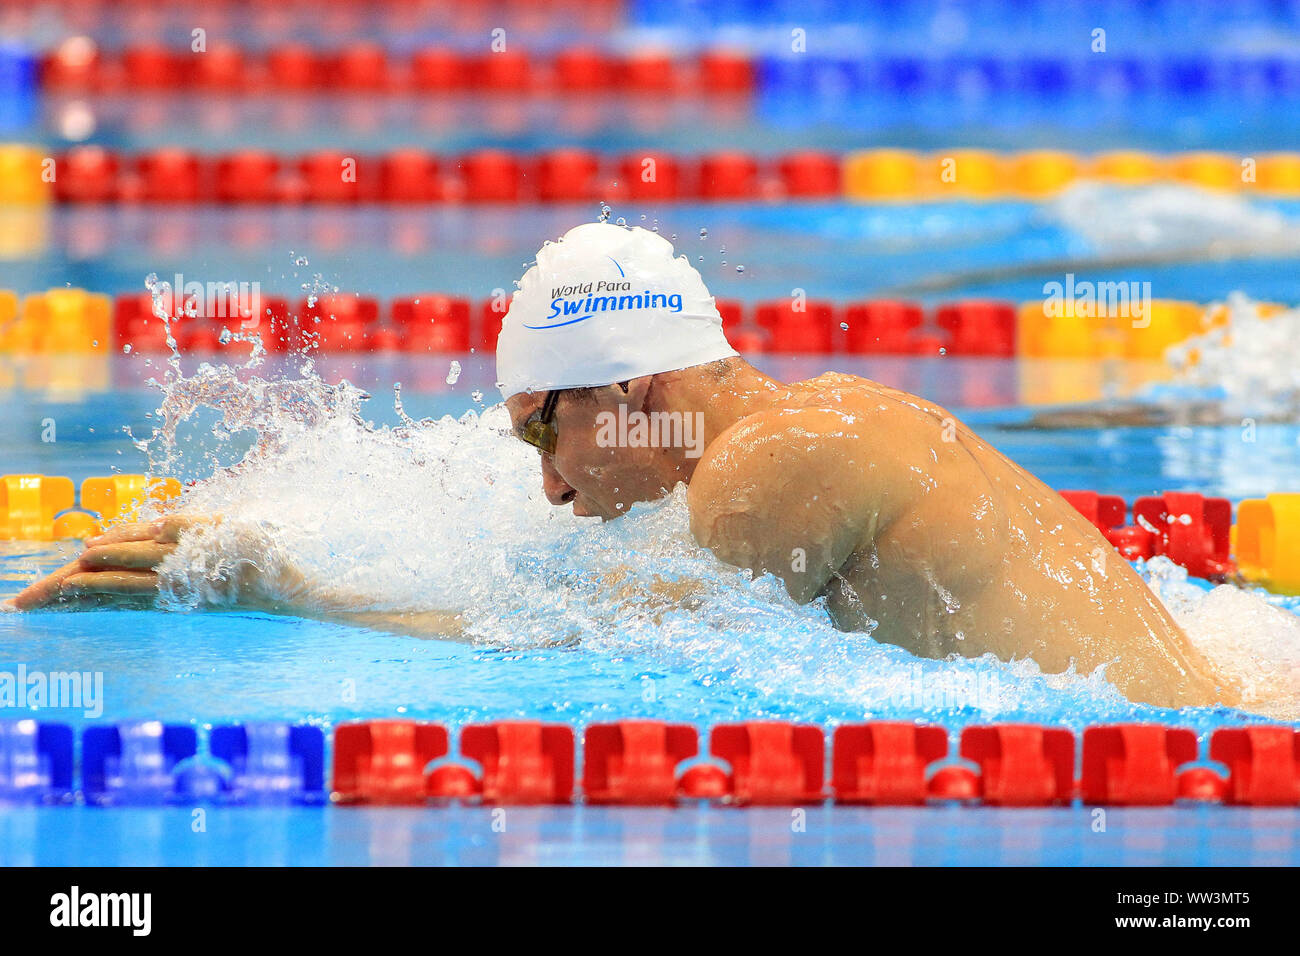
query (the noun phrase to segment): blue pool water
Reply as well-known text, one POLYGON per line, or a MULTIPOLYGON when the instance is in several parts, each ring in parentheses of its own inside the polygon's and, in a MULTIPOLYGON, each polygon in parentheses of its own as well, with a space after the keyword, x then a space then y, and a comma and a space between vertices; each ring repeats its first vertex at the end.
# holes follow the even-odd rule
MULTIPOLYGON (((149 716, 199 725, 254 719, 303 720, 327 726, 356 718, 407 717, 460 725, 511 716, 583 724, 635 716, 710 724, 761 717, 833 723, 870 718, 926 719, 955 729, 984 720, 1027 720, 1078 727, 1103 721, 1155 719, 1207 731, 1262 718, 1216 708, 1175 713, 1126 702, 1098 674, 1046 678, 1026 663, 924 661, 830 626, 817 607, 796 608, 765 584, 741 584, 687 542, 679 500, 598 529, 581 529, 539 498, 535 456, 501 433, 489 356, 318 358, 308 391, 276 419, 249 398, 248 380, 299 381, 296 364, 273 363, 210 389, 209 403, 235 409, 224 422, 213 408, 199 409, 179 427, 167 468, 183 479, 205 479, 192 506, 293 527, 292 549, 323 581, 402 606, 420 601, 469 609, 477 643, 425 640, 246 610, 58 612, 0 618, 0 669, 81 670, 104 674, 103 714, 51 710, 43 716, 78 725, 149 716), (635 555, 634 579, 702 577, 708 601, 703 611, 664 614, 609 599, 594 582, 635 555), (323 382, 346 380, 373 396, 352 409, 325 410, 323 382), (231 475, 260 432, 275 451, 231 475)), ((549 854, 548 862, 653 859, 682 862, 1294 863, 1300 813, 1198 809, 1120 812, 1124 826, 1097 840, 1084 808, 1032 812, 1008 826, 1005 811, 816 811, 812 839, 790 838, 788 816, 690 809, 683 815, 579 809, 526 811, 526 827, 505 841, 482 836, 480 815, 338 810, 212 811, 211 840, 189 840, 184 809, 112 811, 64 807, 0 813, 0 860, 139 862, 513 862, 549 854)), ((693 256, 714 293, 752 301, 804 291, 833 301, 901 294, 931 303, 967 295, 1038 299, 1047 280, 1150 280, 1153 296, 1208 301, 1242 288, 1256 300, 1300 302, 1292 252, 1262 246, 1225 263, 1205 253, 1204 235, 1284 235, 1300 216, 1294 203, 1204 199, 1140 191, 1046 204, 687 206, 644 213, 693 256), (1155 257, 1131 238, 1156 222, 1155 257)), ((207 280, 263 275, 266 293, 293 294, 320 280, 381 297, 436 289, 483 298, 519 272, 538 242, 593 214, 584 206, 538 210, 54 210, 43 255, 4 264, 4 285, 25 292, 66 283, 112 293, 141 290, 144 271, 207 280)), ((1300 469, 1300 428, 1293 417, 1220 410, 1215 424, 1177 424, 1186 395, 1135 388, 1125 369, 982 358, 759 358, 767 372, 791 381, 835 367, 943 402, 1015 460, 1056 488, 1087 488, 1131 498, 1175 489, 1240 499, 1293 488, 1300 469), (1137 412, 1108 422, 1068 419, 1046 402, 1107 404, 1105 396, 1137 394, 1137 412)), ((161 393, 145 382, 170 374, 163 358, 116 354, 110 360, 6 359, 0 402, 0 471, 87 476, 146 470, 163 448, 136 448, 160 426, 161 393), (40 440, 49 419, 58 440, 40 440)), ((66 559, 58 546, 0 541, 0 594, 66 559)), ((1266 622, 1256 626, 1264 658, 1279 650, 1266 622)), ((1210 623, 1229 612, 1206 605, 1189 613, 1210 623)), ((180 357, 191 384, 204 356, 180 357)))
MULTIPOLYGON (((412 506, 417 517, 448 523, 447 535, 484 538, 447 552, 428 549, 410 569, 435 591, 480 572, 497 593, 468 592, 466 607, 486 622, 476 644, 418 639, 292 617, 240 610, 167 613, 123 610, 0 616, 4 668, 103 672, 103 720, 151 717, 204 724, 253 719, 298 719, 327 724, 355 718, 405 716, 451 724, 517 716, 582 724, 634 715, 709 724, 755 716, 826 723, 879 717, 935 720, 955 728, 980 719, 1032 720, 1073 726, 1119 719, 1170 719, 1203 730, 1249 718, 1226 711, 1204 710, 1175 714, 1126 702, 1098 678, 1080 675, 1061 684, 1028 668, 987 661, 933 662, 828 627, 818 610, 790 607, 760 585, 736 587, 720 575, 710 584, 719 607, 697 620, 679 612, 657 633, 634 608, 601 604, 588 614, 570 606, 593 596, 587 576, 603 566, 603 557, 580 546, 581 536, 547 530, 564 517, 534 498, 524 505, 530 517, 516 528, 513 515, 487 516, 479 497, 459 498, 446 476, 461 480, 481 462, 439 465, 425 461, 388 475, 377 469, 360 477, 344 468, 322 487, 373 497, 345 506, 398 535, 387 516, 409 480, 427 488, 428 501, 412 506)), ((1031 417, 1052 409, 953 406, 1000 449, 1058 488, 1085 487, 1130 498, 1175 488, 1238 499, 1284 488, 1300 468, 1300 426, 1262 423, 1247 444, 1239 426, 1025 428, 1031 417)), ((123 422, 145 435, 158 392, 130 388, 41 410, 58 418, 60 440, 45 446, 12 425, 0 434, 7 470, 88 475, 143 468, 143 459, 119 429, 123 422)), ((680 532, 668 506, 592 530, 596 548, 640 549, 653 572, 714 573, 700 558, 662 546, 680 532)), ((946 401, 970 390, 967 378, 989 383, 1014 374, 1016 362, 935 360, 903 362, 909 378, 894 382, 946 401)), ((526 457, 516 471, 513 440, 482 432, 473 416, 459 424, 449 417, 425 428, 442 454, 471 438, 498 459, 489 464, 529 495, 537 480, 526 457)), ((390 426, 397 424, 390 397, 377 394, 369 401, 381 430, 355 429, 343 445, 314 452, 315 440, 300 439, 290 450, 316 469, 350 448, 358 468, 372 455, 392 455, 390 426)), ((0 542, 0 592, 13 592, 34 575, 60 562, 70 545, 0 542)), ((345 578, 387 544, 341 524, 324 568, 345 578)), ((439 417, 477 408, 458 394, 402 394, 406 415, 439 417)), ((260 492, 282 498, 271 506, 331 510, 313 488, 295 489, 290 482, 260 492)), ((217 456, 237 458, 248 446, 238 432, 227 447, 198 428, 193 441, 217 456)), ((16 423, 31 401, 11 392, 3 400, 16 423)), ((768 361, 773 373, 796 377, 804 360, 768 361)), ((197 477, 212 464, 192 453, 181 477, 197 477)), ((84 714, 51 712, 47 716, 83 725, 84 714)), ((860 369, 888 380, 888 365, 860 369)), ((317 552, 304 542, 304 560, 317 560, 317 552)), ((1300 601, 1277 602, 1294 611, 1300 601)))

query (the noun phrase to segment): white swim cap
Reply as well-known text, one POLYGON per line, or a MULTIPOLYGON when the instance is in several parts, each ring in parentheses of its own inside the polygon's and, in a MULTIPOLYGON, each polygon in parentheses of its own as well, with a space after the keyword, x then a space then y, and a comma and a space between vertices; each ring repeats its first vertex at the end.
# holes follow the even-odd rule
POLYGON ((647 229, 590 222, 573 228, 557 242, 548 242, 538 251, 536 264, 525 273, 504 321, 497 345, 497 379, 503 398, 530 391, 609 385, 645 375, 677 370, 737 355, 724 336, 721 317, 700 276, 683 255, 675 258, 672 243, 647 229))

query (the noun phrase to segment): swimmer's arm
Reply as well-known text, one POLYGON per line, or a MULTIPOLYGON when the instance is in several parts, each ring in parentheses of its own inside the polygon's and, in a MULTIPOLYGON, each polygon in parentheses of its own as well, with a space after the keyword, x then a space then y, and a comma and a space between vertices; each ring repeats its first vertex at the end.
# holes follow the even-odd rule
POLYGON ((692 477, 688 490, 692 533, 700 544, 711 549, 719 559, 759 574, 770 572, 782 580, 791 597, 805 604, 824 592, 828 583, 857 552, 869 546, 881 522, 876 477, 861 456, 861 443, 849 417, 836 409, 808 408, 773 412, 742 421, 714 441, 692 477))
MULTIPOLYGON (((60 605, 80 607, 128 603, 151 604, 158 596, 158 567, 176 548, 182 534, 221 522, 218 516, 173 515, 149 522, 123 523, 98 536, 87 539, 85 551, 75 559, 3 603, 11 609, 25 611, 60 605)), ((356 611, 374 602, 366 596, 312 588, 298 569, 284 562, 271 569, 247 560, 239 562, 228 584, 238 607, 422 637, 461 637, 465 626, 460 614, 448 611, 356 611)))
MULTIPOLYGON (((248 607, 270 613, 280 614, 425 639, 431 638, 461 640, 468 640, 465 630, 466 624, 461 613, 447 611, 414 611, 404 612, 382 611, 353 611, 341 606, 321 607, 284 605, 272 603, 252 602, 248 607)), ((357 597, 353 605, 366 603, 363 598, 357 597)), ((346 599, 338 597, 340 604, 346 599)))

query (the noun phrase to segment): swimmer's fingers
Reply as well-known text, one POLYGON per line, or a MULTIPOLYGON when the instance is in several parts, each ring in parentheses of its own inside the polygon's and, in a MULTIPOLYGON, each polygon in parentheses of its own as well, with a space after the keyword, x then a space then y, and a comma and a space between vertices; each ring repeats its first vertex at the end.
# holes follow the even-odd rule
POLYGON ((43 607, 58 600, 61 586, 67 578, 83 571, 79 560, 75 560, 26 588, 10 600, 11 605, 22 612, 43 607))
POLYGON ((181 534, 195 525, 217 523, 220 519, 214 516, 198 515, 169 515, 147 522, 128 522, 114 526, 103 534, 86 539, 85 545, 92 547, 130 541, 153 541, 166 544, 176 544, 181 534))
POLYGON ((151 570, 161 563, 166 556, 176 549, 176 544, 166 544, 148 540, 132 540, 119 543, 102 544, 88 548, 79 558, 81 569, 91 571, 108 569, 151 570))
POLYGON ((63 580, 59 593, 60 599, 101 596, 118 597, 153 595, 157 590, 157 576, 153 571, 114 571, 84 572, 71 575, 63 580))
POLYGON ((197 526, 219 524, 221 520, 220 516, 214 515, 169 515, 158 519, 152 523, 155 529, 154 540, 164 544, 176 544, 183 533, 197 526))
POLYGON ((85 540, 85 544, 88 548, 128 541, 136 541, 153 540, 161 528, 161 519, 149 522, 129 522, 113 526, 101 535, 93 536, 85 540))

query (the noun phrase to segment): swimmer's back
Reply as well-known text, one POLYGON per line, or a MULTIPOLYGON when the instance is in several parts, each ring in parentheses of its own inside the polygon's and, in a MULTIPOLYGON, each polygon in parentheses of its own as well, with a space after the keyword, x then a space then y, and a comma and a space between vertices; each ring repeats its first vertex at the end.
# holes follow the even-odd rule
POLYGON ((829 373, 789 387, 790 395, 775 406, 740 420, 708 446, 689 485, 691 521, 697 540, 727 562, 780 576, 797 601, 825 595, 833 621, 844 629, 861 630, 925 656, 994 654, 1005 660, 1031 655, 1049 673, 1076 665, 1082 672, 1124 657, 1107 675, 1155 701, 1194 702, 1205 690, 1189 671, 1202 665, 1171 618, 1130 567, 1064 499, 983 441, 941 406, 856 376, 829 373), (1131 654, 1135 642, 1151 653, 1131 654))

